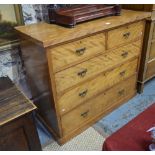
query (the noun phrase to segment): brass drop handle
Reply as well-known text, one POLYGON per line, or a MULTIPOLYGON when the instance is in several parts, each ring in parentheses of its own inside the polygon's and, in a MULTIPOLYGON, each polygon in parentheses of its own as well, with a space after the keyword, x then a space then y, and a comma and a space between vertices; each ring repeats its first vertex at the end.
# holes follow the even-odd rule
POLYGON ((80 98, 81 97, 85 97, 87 95, 88 89, 84 90, 84 91, 79 93, 80 98))
POLYGON ((76 54, 79 56, 83 55, 85 53, 86 49, 86 47, 82 47, 84 48, 80 48, 76 50, 76 54))
POLYGON ((118 93, 120 96, 124 94, 125 92, 125 90, 123 89, 119 91, 118 92, 118 93))
POLYGON ((78 76, 83 77, 86 75, 87 71, 87 69, 84 69, 77 73, 78 76))
POLYGON ((126 72, 125 70, 121 72, 120 71, 120 76, 124 76, 126 72))
POLYGON ((125 51, 120 55, 124 58, 126 58, 128 56, 128 52, 126 51, 125 51))
POLYGON ((130 35, 130 32, 127 32, 123 34, 123 37, 126 39, 128 39, 130 35))
POLYGON ((88 110, 85 112, 81 113, 81 116, 85 118, 86 117, 88 116, 89 110, 88 110))

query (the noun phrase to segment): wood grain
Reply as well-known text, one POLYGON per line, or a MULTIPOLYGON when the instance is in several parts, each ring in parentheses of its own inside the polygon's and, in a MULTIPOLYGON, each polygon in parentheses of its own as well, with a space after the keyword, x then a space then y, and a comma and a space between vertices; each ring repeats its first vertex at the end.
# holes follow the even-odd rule
POLYGON ((155 75, 155 59, 154 59, 150 61, 149 61, 147 65, 146 74, 146 79, 148 79, 154 75, 155 75))
POLYGON ((53 95, 51 86, 51 82, 50 78, 49 73, 48 61, 46 55, 46 49, 45 49, 42 47, 33 42, 29 39, 21 38, 21 41, 22 59, 24 62, 24 66, 26 74, 26 82, 28 85, 28 87, 32 97, 31 97, 34 103, 37 107, 38 108, 38 112, 44 119, 48 125, 52 127, 56 134, 59 135, 59 129, 58 124, 59 126, 58 119, 59 117, 55 116, 57 115, 55 105, 55 103, 53 99, 53 95))
POLYGON ((130 42, 131 41, 136 39, 137 38, 141 38, 143 34, 144 25, 142 20, 141 22, 140 20, 140 22, 121 27, 114 30, 109 31, 108 34, 108 44, 107 42, 108 49, 110 49, 119 45, 130 42), (115 37, 113 36, 117 36, 117 40, 115 37))
POLYGON ((37 41, 37 42, 45 47, 52 46, 57 44, 66 42, 70 40, 73 40, 78 38, 96 33, 102 31, 109 29, 115 28, 121 25, 123 25, 134 22, 140 20, 144 19, 151 16, 151 13, 149 12, 142 12, 126 10, 122 10, 121 16, 117 16, 115 17, 111 16, 106 18, 103 18, 91 21, 81 24, 77 25, 76 27, 72 29, 66 28, 52 24, 43 23, 37 24, 33 24, 25 26, 19 26, 15 28, 19 32, 23 35, 24 35, 32 39, 33 40, 37 41), (109 24, 106 23, 111 23, 109 24))
POLYGON ((143 38, 139 39, 138 41, 134 41, 133 44, 134 45, 140 48, 140 52, 142 48, 143 38))
POLYGON ((50 49, 51 53, 51 57, 53 64, 53 68, 54 72, 58 72, 58 71, 63 69, 64 67, 69 66, 75 63, 79 63, 84 60, 86 60, 100 53, 104 53, 105 51, 105 37, 104 33, 99 33, 101 34, 94 35, 80 40, 63 45, 53 48, 50 49))
POLYGON ((0 151, 42 151, 41 146, 38 135, 34 120, 33 121, 33 116, 34 116, 31 111, 28 113, 23 115, 1 126, 0 127, 0 151))
POLYGON ((151 12, 151 19, 155 19, 154 13, 153 12, 155 9, 155 4, 123 4, 122 7, 124 9, 134 10, 141 11, 146 11, 151 12))
POLYGON ((76 88, 72 89, 64 94, 62 96, 58 97, 58 101, 60 112, 61 116, 62 115, 76 107, 94 96, 99 93, 111 87, 121 81, 122 81, 127 78, 136 73, 137 69, 137 59, 133 59, 135 60, 129 61, 129 62, 111 70, 105 73, 102 73, 95 78, 89 81, 87 81, 83 84, 77 86, 76 88))
POLYGON ((136 86, 136 76, 134 76, 130 78, 130 79, 120 83, 107 91, 104 93, 102 93, 98 96, 97 96, 86 103, 73 110, 62 117, 62 121, 63 135, 66 135, 71 131, 77 128, 78 128, 87 121, 98 114, 109 109, 114 105, 120 100, 121 100, 127 96, 135 92, 136 86), (74 118, 74 121, 71 119, 74 118), (103 99, 104 97, 104 101, 103 99))
MULTIPOLYGON (((155 6, 154 4, 126 4, 122 5, 123 8, 133 10, 145 11, 149 11, 151 13, 151 17, 149 18, 147 18, 146 23, 144 36, 144 40, 143 42, 141 58, 140 65, 138 80, 138 92, 141 93, 143 92, 144 87, 144 83, 148 80, 155 76, 155 74, 150 74, 150 77, 148 77, 149 73, 148 68, 152 68, 147 66, 152 59, 153 61, 155 54, 154 56, 154 51, 155 45, 154 47, 155 35, 155 8, 154 10, 155 6)), ((150 72, 152 72, 151 70, 150 72)))
POLYGON ((73 86, 80 83, 81 82, 83 82, 89 79, 90 78, 92 78, 98 74, 102 72, 112 68, 122 63, 122 64, 128 60, 130 60, 130 59, 138 56, 140 51, 138 50, 140 49, 132 45, 128 45, 120 48, 118 48, 112 51, 105 55, 105 54, 99 56, 94 58, 75 66, 57 73, 56 72, 55 77, 56 87, 57 93, 60 93, 73 86), (77 74, 79 73, 83 73, 84 71, 84 75, 82 76, 77 74))
POLYGON ((132 91, 134 92, 131 94, 130 94, 121 100, 117 101, 117 103, 116 104, 111 107, 113 108, 107 109, 108 110, 102 112, 98 114, 96 114, 96 117, 93 117, 80 126, 74 130, 69 132, 69 134, 68 135, 64 135, 64 136, 58 139, 57 139, 59 144, 61 145, 65 143, 71 139, 85 130, 89 127, 91 126, 98 121, 111 112, 115 109, 119 108, 119 106, 120 106, 124 103, 125 103, 135 96, 136 95, 136 91, 132 91))
POLYGON ((154 40, 151 44, 149 56, 149 60, 155 59, 155 42, 154 40))
POLYGON ((0 78, 0 86, 1 84, 0 93, 0 126, 1 126, 19 117, 36 109, 36 107, 31 101, 27 99, 19 89, 12 83, 11 82, 8 77, 4 77, 0 78))
POLYGON ((29 76, 30 83, 33 92, 37 97, 35 101, 40 115, 44 120, 49 129, 60 143, 64 143, 65 142, 85 129, 100 118, 104 116, 135 95, 136 91, 136 86, 139 63, 141 56, 141 50, 145 24, 145 19, 151 15, 151 13, 123 10, 121 16, 109 17, 98 19, 80 24, 71 29, 51 24, 40 23, 15 28, 23 39, 29 41, 26 50, 23 52, 26 57, 27 72, 29 76), (130 37, 127 41, 122 39, 122 34, 126 32, 126 30, 130 30, 130 37))

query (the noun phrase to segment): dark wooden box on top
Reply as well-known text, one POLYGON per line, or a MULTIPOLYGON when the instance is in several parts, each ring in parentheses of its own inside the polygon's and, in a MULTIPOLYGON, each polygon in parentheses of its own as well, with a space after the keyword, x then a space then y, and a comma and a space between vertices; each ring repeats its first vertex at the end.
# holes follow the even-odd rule
POLYGON ((83 5, 73 5, 69 7, 61 8, 53 8, 48 10, 49 15, 50 23, 55 23, 61 25, 63 25, 69 27, 73 27, 78 23, 90 20, 101 17, 116 15, 120 15, 121 9, 120 5, 115 4, 115 5, 95 4, 85 4, 83 5))

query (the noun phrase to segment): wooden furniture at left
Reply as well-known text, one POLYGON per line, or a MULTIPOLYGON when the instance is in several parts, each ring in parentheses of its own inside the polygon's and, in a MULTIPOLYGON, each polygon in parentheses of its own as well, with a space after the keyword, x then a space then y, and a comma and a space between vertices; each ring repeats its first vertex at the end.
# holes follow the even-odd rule
POLYGON ((41 146, 39 140, 38 134, 34 123, 33 116, 33 112, 36 108, 36 106, 27 99, 22 93, 11 81, 8 77, 1 77, 0 80, 0 151, 19 151, 34 150, 38 151, 41 150, 41 146))

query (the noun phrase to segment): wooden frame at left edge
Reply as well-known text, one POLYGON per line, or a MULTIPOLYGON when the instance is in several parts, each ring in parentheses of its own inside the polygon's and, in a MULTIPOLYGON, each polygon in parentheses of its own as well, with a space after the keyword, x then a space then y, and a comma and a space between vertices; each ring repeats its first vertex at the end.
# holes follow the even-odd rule
MULTIPOLYGON (((24 25, 24 21, 22 12, 22 8, 21 4, 12 4, 14 8, 15 18, 16 16, 16 21, 18 25, 24 25)), ((0 46, 0 52, 3 51, 10 49, 13 47, 15 47, 19 45, 19 40, 14 40, 12 41, 11 41, 5 44, 0 46)))
POLYGON ((17 23, 19 24, 17 25, 23 25, 24 23, 22 11, 22 7, 21 4, 12 4, 14 5, 14 9, 17 23))

